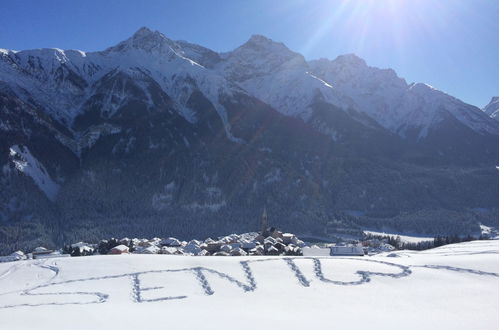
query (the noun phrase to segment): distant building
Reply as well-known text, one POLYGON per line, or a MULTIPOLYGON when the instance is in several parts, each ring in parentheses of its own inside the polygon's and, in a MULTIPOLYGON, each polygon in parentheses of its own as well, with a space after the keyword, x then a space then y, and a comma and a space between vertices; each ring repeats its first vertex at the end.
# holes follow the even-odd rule
MULTIPOLYGON (((146 247, 136 250, 135 253, 144 254, 157 254, 160 252, 160 248, 156 246, 153 245, 151 246, 146 247)), ((119 254, 124 253, 129 253, 127 252, 122 252, 119 254)), ((123 245, 121 246, 125 246, 125 247, 127 246, 123 245)))
POLYGON ((17 251, 7 256, 0 256, 0 262, 10 262, 14 261, 23 260, 27 258, 27 256, 21 251, 17 251))
POLYGON ((330 255, 333 256, 364 256, 364 251, 362 247, 354 246, 332 246, 330 249, 330 255))
POLYGON ((129 253, 129 247, 125 245, 119 245, 115 247, 114 247, 110 250, 108 254, 124 254, 129 253))
POLYGON ((311 246, 313 247, 303 247, 302 250, 303 256, 307 256, 311 257, 316 256, 330 256, 330 249, 328 248, 322 248, 315 246, 311 246))
POLYGON ((47 258, 55 252, 52 250, 47 249, 44 247, 36 247, 32 252, 33 259, 47 258))
POLYGON ((33 250, 31 254, 33 259, 44 259, 53 258, 68 257, 71 255, 67 254, 63 254, 62 255, 60 251, 55 251, 47 249, 43 247, 38 247, 33 250))
POLYGON ((26 255, 22 251, 18 250, 19 251, 16 251, 10 254, 10 256, 12 256, 18 259, 19 260, 21 260, 26 259, 26 255))

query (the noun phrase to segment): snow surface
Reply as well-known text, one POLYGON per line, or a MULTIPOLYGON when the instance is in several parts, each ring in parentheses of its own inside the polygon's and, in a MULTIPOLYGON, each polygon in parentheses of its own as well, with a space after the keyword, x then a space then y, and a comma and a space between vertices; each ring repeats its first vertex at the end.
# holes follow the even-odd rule
POLYGON ((253 329, 257 328, 316 329, 352 328, 361 329, 496 329, 499 322, 499 300, 494 297, 499 288, 499 240, 461 243, 421 252, 398 251, 372 257, 199 257, 155 255, 128 255, 30 260, 0 264, 0 324, 2 329, 154 329, 166 327, 180 329, 253 329))
POLYGON ((31 153, 27 146, 14 145, 10 147, 10 160, 18 171, 23 173, 31 178, 38 187, 51 201, 55 200, 60 187, 50 176, 48 172, 45 168, 31 153))

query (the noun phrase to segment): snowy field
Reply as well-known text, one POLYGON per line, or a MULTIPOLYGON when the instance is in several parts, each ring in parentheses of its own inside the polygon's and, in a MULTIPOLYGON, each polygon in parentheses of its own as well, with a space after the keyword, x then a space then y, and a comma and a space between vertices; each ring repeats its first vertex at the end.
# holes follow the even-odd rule
POLYGON ((14 330, 19 329, 120 329, 255 329, 259 328, 314 329, 499 329, 499 240, 459 243, 421 252, 399 251, 371 257, 191 257, 184 256, 136 255, 98 256, 23 261, 0 264, 0 329, 14 330))

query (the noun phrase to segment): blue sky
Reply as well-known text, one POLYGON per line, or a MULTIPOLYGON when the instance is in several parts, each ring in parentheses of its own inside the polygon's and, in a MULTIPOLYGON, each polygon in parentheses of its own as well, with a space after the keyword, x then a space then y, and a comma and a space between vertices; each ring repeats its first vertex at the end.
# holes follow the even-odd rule
POLYGON ((482 107, 495 95, 499 95, 499 0, 261 0, 137 1, 95 0, 75 1, 42 1, 25 0, 21 1, 1 1, 0 6, 0 48, 19 50, 46 47, 56 47, 66 49, 101 50, 127 38, 143 25, 160 31, 170 38, 187 40, 220 51, 230 50, 242 44, 253 34, 261 34, 284 43, 291 49, 304 54, 307 59, 326 57, 332 59, 341 54, 354 53, 366 60, 369 65, 393 69, 409 82, 424 82, 472 104, 482 107))

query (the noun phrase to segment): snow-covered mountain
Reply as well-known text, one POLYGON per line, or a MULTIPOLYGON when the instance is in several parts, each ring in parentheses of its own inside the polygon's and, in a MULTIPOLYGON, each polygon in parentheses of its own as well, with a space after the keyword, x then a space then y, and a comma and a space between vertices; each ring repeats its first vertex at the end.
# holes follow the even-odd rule
MULTIPOLYGON (((380 69, 367 66, 363 60, 353 55, 343 55, 333 60, 322 59, 307 62, 303 56, 288 49, 285 45, 259 35, 252 36, 246 43, 231 52, 220 54, 200 46, 183 41, 176 42, 169 39, 159 32, 142 28, 130 38, 101 52, 89 52, 55 49, 44 49, 24 51, 1 50, 0 73, 3 81, 16 91, 17 95, 23 99, 33 101, 44 107, 51 116, 71 126, 77 116, 85 112, 89 99, 97 92, 98 82, 113 75, 124 75, 132 78, 140 91, 147 89, 147 79, 152 79, 175 103, 176 111, 189 121, 195 121, 196 114, 186 105, 194 90, 200 90, 214 106, 222 121, 227 125, 227 114, 220 100, 235 93, 247 93, 265 102, 283 114, 308 120, 312 116, 314 103, 319 101, 331 104, 340 109, 365 113, 385 128, 404 137, 415 131, 418 139, 425 138, 430 130, 436 130, 450 116, 479 134, 499 135, 499 124, 489 120, 478 108, 466 104, 428 85, 419 83, 408 84, 391 69, 380 69)), ((124 102, 123 85, 117 87, 101 107, 104 114, 112 116, 117 107, 124 102)), ((152 107, 155 100, 146 91, 145 95, 152 107)), ((232 139, 230 128, 226 126, 227 135, 232 139)), ((492 101, 486 110, 491 113, 492 101)))
POLYGON ((219 72, 229 80, 236 82, 252 95, 266 102, 283 114, 302 118, 306 120, 310 117, 312 104, 318 99, 346 108, 351 102, 337 93, 329 84, 310 73, 307 63, 302 55, 290 51, 284 44, 275 42, 263 36, 256 35, 251 37, 249 41, 231 52, 222 54, 222 60, 215 66, 215 70, 219 72))
POLYGON ((384 127, 404 137, 412 133, 418 139, 424 139, 432 130, 435 134, 450 116, 479 134, 488 135, 498 135, 498 126, 486 118, 480 110, 438 90, 426 84, 420 83, 407 84, 404 79, 398 77, 392 69, 380 69, 367 66, 365 61, 354 55, 344 55, 338 57, 334 60, 322 59, 310 62, 311 71, 316 75, 329 83, 342 94, 347 96, 354 100, 356 109, 370 116, 384 127))
POLYGON ((499 120, 499 97, 495 96, 497 97, 492 97, 492 98, 488 105, 486 105, 483 109, 484 112, 492 118, 499 120))
POLYGON ((313 112, 314 103, 318 100, 331 104, 341 109, 348 109, 363 112, 387 129, 405 138, 410 132, 418 139, 426 137, 430 131, 438 131, 438 127, 446 120, 449 115, 479 134, 499 135, 499 126, 487 119, 478 108, 467 104, 428 85, 420 83, 408 84, 391 69, 380 69, 367 66, 365 61, 352 54, 340 56, 334 60, 321 59, 307 62, 302 55, 291 51, 282 43, 275 42, 265 37, 256 35, 243 45, 231 52, 222 54, 214 69, 219 71, 229 80, 236 82, 252 95, 268 103, 283 114, 309 119, 313 112))
MULTIPOLYGON (((19 51, 0 50, 0 213, 0 241, 21 245, 37 239, 61 242, 68 238, 78 240, 77 236, 91 227, 98 233, 147 235, 170 228, 175 235, 216 234, 227 231, 251 230, 263 203, 273 207, 275 224, 303 232, 359 231, 359 223, 337 214, 362 214, 384 220, 402 217, 408 226, 419 227, 412 219, 417 212, 429 212, 431 220, 462 215, 453 228, 456 232, 471 232, 478 228, 477 222, 469 222, 468 212, 477 209, 494 212, 499 185, 492 165, 498 160, 499 123, 480 110, 424 84, 408 84, 391 70, 373 68, 354 55, 340 56, 334 60, 306 61, 303 56, 263 36, 254 36, 234 51, 221 53, 184 41, 174 41, 159 32, 142 28, 127 40, 100 52, 53 49, 19 51)), ((428 228, 430 233, 444 233, 443 226, 428 228)), ((478 217, 494 218, 483 211, 478 217)))
MULTIPOLYGON (((242 92, 237 86, 182 55, 178 45, 158 32, 154 32, 146 28, 142 28, 130 38, 101 52, 64 51, 59 49, 46 49, 16 52, 12 51, 2 51, 2 79, 10 85, 26 101, 34 100, 47 109, 50 115, 71 127, 77 117, 85 114, 89 107, 95 106, 93 98, 105 83, 116 78, 133 80, 133 87, 140 97, 147 99, 147 107, 156 107, 155 100, 149 89, 153 85, 169 95, 173 100, 175 110, 190 122, 196 122, 196 115, 187 104, 193 92, 199 90, 213 105, 225 126, 228 138, 237 140, 232 136, 227 120, 226 110, 220 103, 220 99, 242 92)), ((106 98, 100 101, 99 106, 102 115, 112 118, 118 107, 133 98, 127 85, 118 83, 108 87, 106 98)))

